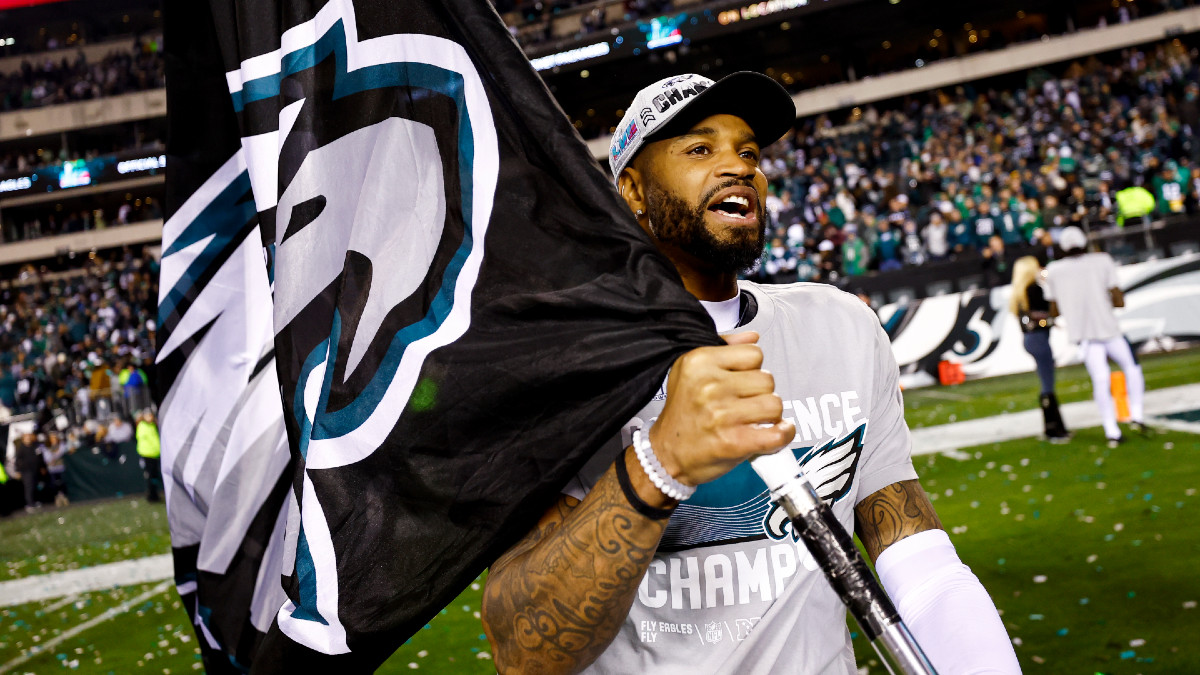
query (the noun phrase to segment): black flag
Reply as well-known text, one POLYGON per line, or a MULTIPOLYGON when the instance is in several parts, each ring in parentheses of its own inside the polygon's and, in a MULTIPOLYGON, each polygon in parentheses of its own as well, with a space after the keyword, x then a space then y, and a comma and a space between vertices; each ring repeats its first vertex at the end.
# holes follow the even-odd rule
MULTIPOLYGON (((275 350, 293 467, 282 570, 287 599, 255 665, 255 672, 316 666, 316 654, 334 655, 356 668, 373 668, 436 613, 532 524, 586 459, 655 393, 674 359, 689 348, 719 343, 710 320, 637 225, 490 5, 479 0, 210 0, 225 67, 228 103, 237 114, 241 149, 272 280, 275 350)), ((171 110, 173 124, 197 110, 171 110)))
POLYGON ((284 503, 291 483, 290 458, 274 355, 271 288, 237 122, 229 98, 211 10, 204 2, 171 2, 163 25, 172 47, 167 53, 169 123, 167 200, 168 219, 164 226, 157 336, 157 375, 163 473, 177 588, 194 625, 206 669, 209 674, 245 672, 285 597, 279 581, 283 558, 284 503))

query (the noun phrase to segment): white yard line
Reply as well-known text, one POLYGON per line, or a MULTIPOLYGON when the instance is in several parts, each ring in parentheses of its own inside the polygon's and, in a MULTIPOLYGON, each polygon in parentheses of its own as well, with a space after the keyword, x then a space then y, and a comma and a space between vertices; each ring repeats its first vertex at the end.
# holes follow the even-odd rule
MULTIPOLYGON (((1042 435, 1043 425, 1041 410, 1035 409, 912 430, 913 455, 943 453, 961 448, 1038 436, 1042 435)), ((1147 391, 1145 397, 1145 410, 1148 418, 1200 408, 1200 383, 1147 391)), ((1100 426, 1101 420, 1097 406, 1092 400, 1063 404, 1060 409, 1068 428, 1072 430, 1100 426)), ((1174 423, 1161 425, 1176 429, 1174 423)), ((1150 419, 1157 426, 1161 420, 1150 419)))
POLYGON ((940 388, 930 386, 917 389, 908 390, 906 396, 911 396, 963 402, 970 401, 973 397, 969 395, 956 393, 951 391, 944 391, 940 388))
POLYGON ((153 588, 112 608, 105 611, 101 614, 88 620, 65 631, 53 638, 33 647, 22 655, 0 665, 0 675, 13 669, 42 653, 50 651, 63 642, 95 626, 108 621, 128 611, 132 608, 166 591, 172 587, 174 581, 164 581, 153 588))
POLYGON ((80 596, 76 594, 72 594, 66 596, 51 604, 40 609, 43 613, 48 614, 58 609, 74 602, 78 600, 80 596))
POLYGON ((159 581, 165 579, 172 579, 174 575, 172 557, 169 553, 72 570, 39 575, 0 583, 0 607, 17 605, 86 592, 159 581))

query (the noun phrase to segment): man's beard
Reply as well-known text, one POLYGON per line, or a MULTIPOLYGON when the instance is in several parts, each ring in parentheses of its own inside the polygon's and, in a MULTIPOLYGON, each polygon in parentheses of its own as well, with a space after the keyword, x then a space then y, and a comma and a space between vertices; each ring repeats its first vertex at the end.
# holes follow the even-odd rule
POLYGON ((758 227, 755 231, 744 228, 732 228, 726 231, 727 241, 718 240, 707 228, 705 222, 706 206, 718 192, 732 186, 747 185, 744 181, 734 180, 717 186, 704 195, 695 206, 690 206, 682 199, 654 185, 648 186, 647 203, 650 230, 660 242, 671 245, 708 264, 716 271, 737 274, 752 268, 762 255, 766 228, 765 205, 758 199, 757 209, 758 227))

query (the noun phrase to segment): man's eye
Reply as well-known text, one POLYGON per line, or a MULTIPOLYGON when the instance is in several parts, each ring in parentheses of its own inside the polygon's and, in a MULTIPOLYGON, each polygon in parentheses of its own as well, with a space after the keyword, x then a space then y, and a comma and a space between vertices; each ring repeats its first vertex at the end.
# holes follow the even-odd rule
POLYGON ((756 162, 758 161, 758 154, 753 151, 748 150, 742 152, 741 155, 746 158, 752 160, 756 162))
POLYGON ((698 146, 693 148, 688 151, 688 154, 696 154, 698 155, 703 154, 707 154, 709 149, 705 146, 698 146))

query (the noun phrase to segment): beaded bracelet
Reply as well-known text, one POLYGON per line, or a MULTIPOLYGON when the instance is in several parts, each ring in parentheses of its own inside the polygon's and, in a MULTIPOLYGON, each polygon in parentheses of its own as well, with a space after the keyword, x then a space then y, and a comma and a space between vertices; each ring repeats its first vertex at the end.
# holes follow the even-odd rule
POLYGON ((697 488, 682 483, 671 476, 661 464, 649 442, 648 434, 644 435, 638 429, 633 431, 633 446, 637 457, 643 469, 655 487, 667 496, 678 501, 683 501, 691 497, 697 488))
POLYGON ((660 508, 649 505, 638 495, 633 485, 626 466, 625 452, 623 452, 617 459, 615 463, 616 474, 622 491, 630 505, 643 516, 653 520, 667 520, 673 512, 674 508, 660 508))

